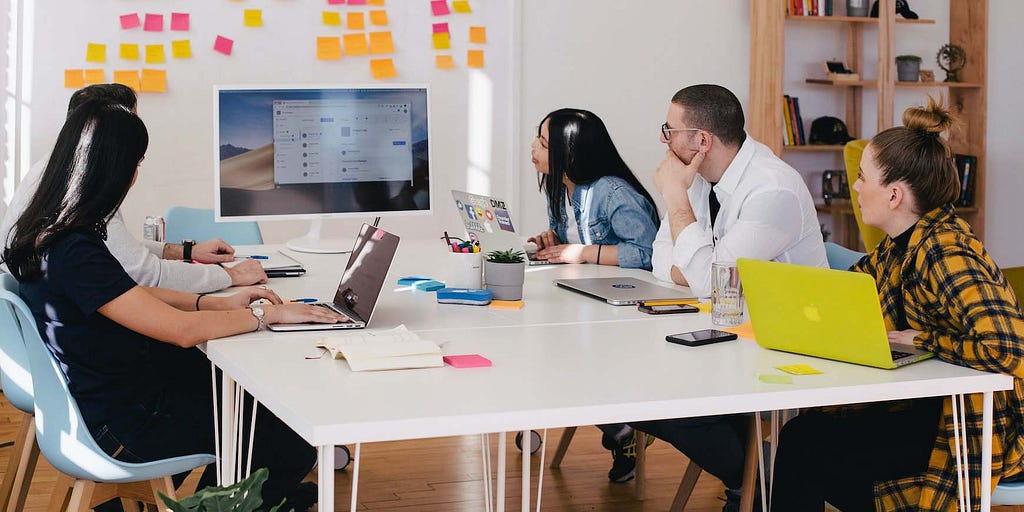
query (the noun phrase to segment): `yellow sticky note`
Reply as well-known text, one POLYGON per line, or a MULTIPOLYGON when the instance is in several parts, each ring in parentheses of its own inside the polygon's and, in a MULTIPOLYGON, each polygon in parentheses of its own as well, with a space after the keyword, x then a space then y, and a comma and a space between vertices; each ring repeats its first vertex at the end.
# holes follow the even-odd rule
POLYGON ((384 6, 385 2, 385 0, 368 0, 368 4, 372 6, 384 6))
POLYGON ((347 15, 347 28, 351 30, 362 30, 365 28, 365 24, 364 13, 360 12, 348 12, 347 15))
POLYGON ((445 54, 443 55, 435 55, 435 62, 437 69, 453 69, 456 67, 455 62, 451 54, 445 54))
POLYGON ((471 43, 484 44, 487 42, 486 31, 486 27, 480 26, 470 27, 469 39, 471 43))
POLYGON ((337 37, 317 37, 317 58, 321 60, 334 60, 341 59, 342 55, 342 51, 340 39, 337 37))
POLYGON ((388 26, 388 21, 387 12, 384 10, 374 10, 369 12, 370 22, 372 25, 383 26, 388 26))
POLYGON ((737 326, 723 329, 728 332, 736 334, 743 338, 752 339, 756 339, 751 320, 737 326))
POLYGON ((389 30, 384 32, 369 32, 370 54, 377 55, 392 53, 394 52, 394 47, 392 38, 392 34, 389 30))
POLYGON ((136 70, 115 70, 114 72, 113 81, 129 87, 134 90, 138 91, 140 87, 139 72, 136 70))
POLYGON ((106 61, 106 45, 104 44, 88 43, 86 59, 89 62, 97 62, 101 63, 106 61))
POLYGON ((810 375, 821 374, 824 373, 806 364, 794 364, 792 365, 776 366, 777 369, 795 375, 810 375))
POLYGON ((788 375, 770 374, 758 374, 758 379, 762 382, 768 384, 792 384, 793 382, 792 378, 788 375))
POLYGON ((322 21, 324 25, 335 26, 339 26, 342 24, 340 14, 339 12, 327 11, 322 11, 322 21))
POLYGON ((244 12, 244 26, 251 27, 259 27, 263 26, 262 14, 262 10, 258 9, 245 9, 244 12))
POLYGON ((166 92, 167 90, 166 70, 154 69, 142 69, 141 78, 140 90, 144 92, 166 92))
POLYGON ((146 55, 145 59, 146 63, 165 63, 165 54, 164 47, 161 43, 156 45, 146 45, 146 55))
POLYGON ((355 34, 347 34, 343 36, 345 53, 352 56, 366 55, 369 53, 369 49, 365 33, 357 33, 355 34))
POLYGON ((452 8, 454 12, 459 13, 472 13, 472 11, 468 0, 456 0, 452 2, 452 8))
POLYGON ((484 50, 467 50, 467 66, 471 68, 484 68, 484 50))
POLYGON ((85 69, 85 84, 89 85, 106 83, 105 73, 103 69, 96 68, 94 69, 85 69))
POLYGON ((83 70, 81 69, 65 69, 64 88, 72 88, 77 89, 85 86, 83 70))
POLYGON ((172 52, 173 57, 178 59, 191 58, 192 54, 190 44, 190 40, 177 40, 171 42, 172 52))
POLYGON ((385 59, 371 59, 370 64, 373 77, 376 80, 390 78, 397 76, 397 74, 392 59, 389 58, 385 59))
POLYGON ((127 60, 139 60, 139 46, 136 44, 120 44, 120 58, 127 60))
POLYGON ((433 45, 434 49, 441 50, 450 49, 450 38, 449 33, 445 32, 432 33, 433 45))

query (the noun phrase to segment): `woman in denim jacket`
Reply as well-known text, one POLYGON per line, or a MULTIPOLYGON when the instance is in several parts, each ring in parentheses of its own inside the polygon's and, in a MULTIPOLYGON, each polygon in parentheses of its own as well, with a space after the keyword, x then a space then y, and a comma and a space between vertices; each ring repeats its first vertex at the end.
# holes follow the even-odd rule
POLYGON ((564 263, 593 263, 651 270, 652 245, 659 226, 659 216, 652 198, 619 155, 604 124, 599 117, 588 111, 576 109, 561 109, 546 115, 538 130, 538 135, 531 145, 532 160, 538 173, 539 186, 547 197, 550 230, 528 239, 539 247, 535 258, 564 263))

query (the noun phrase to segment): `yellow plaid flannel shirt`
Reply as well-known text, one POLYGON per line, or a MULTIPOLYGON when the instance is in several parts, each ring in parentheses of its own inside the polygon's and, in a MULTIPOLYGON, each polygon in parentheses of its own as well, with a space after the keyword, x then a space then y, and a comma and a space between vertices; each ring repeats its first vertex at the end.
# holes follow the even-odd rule
MULTIPOLYGON (((906 321, 911 328, 922 332, 913 340, 916 346, 934 353, 943 361, 980 370, 1012 375, 1016 378, 1013 391, 994 392, 994 423, 992 449, 993 486, 1000 478, 1014 476, 1024 471, 1024 347, 1024 318, 1011 288, 967 223, 955 216, 950 206, 929 211, 917 222, 905 253, 901 253, 889 237, 851 269, 875 276, 886 326, 892 330, 898 296, 902 295, 906 321)), ((875 483, 875 508, 880 511, 956 511, 958 490, 951 399, 945 398, 939 430, 926 472, 897 480, 875 483)), ((973 510, 980 510, 982 395, 965 396, 965 408, 973 510)))

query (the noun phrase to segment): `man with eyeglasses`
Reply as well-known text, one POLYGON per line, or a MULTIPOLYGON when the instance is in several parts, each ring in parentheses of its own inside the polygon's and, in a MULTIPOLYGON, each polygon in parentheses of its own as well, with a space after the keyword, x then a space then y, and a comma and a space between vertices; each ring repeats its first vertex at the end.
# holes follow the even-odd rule
MULTIPOLYGON (((696 296, 711 295, 711 264, 717 261, 734 262, 739 258, 752 258, 828 268, 825 250, 812 198, 801 175, 760 143, 745 134, 742 107, 732 91, 717 85, 703 84, 684 88, 673 95, 661 133, 661 141, 669 147, 653 178, 665 202, 667 211, 653 245, 652 272, 659 279, 690 287, 696 296)), ((727 488, 725 511, 738 510, 749 414, 711 417, 661 420, 632 425, 672 444, 708 472, 723 481, 727 488)))

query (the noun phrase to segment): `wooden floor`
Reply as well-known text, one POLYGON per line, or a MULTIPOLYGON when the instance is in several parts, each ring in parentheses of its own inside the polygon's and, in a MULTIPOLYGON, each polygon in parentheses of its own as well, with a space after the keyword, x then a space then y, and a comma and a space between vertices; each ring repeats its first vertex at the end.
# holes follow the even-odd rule
MULTIPOLYGON (((359 510, 385 512, 480 511, 484 509, 480 436, 459 437, 363 445, 359 492, 359 510)), ((685 467, 686 459, 669 445, 659 441, 649 448, 646 500, 636 500, 633 483, 612 484, 607 481, 606 473, 611 464, 610 454, 600 446, 600 431, 593 427, 579 428, 560 470, 545 470, 542 507, 543 511, 613 511, 620 512, 663 511, 668 509, 685 467)), ((686 511, 696 512, 719 512, 723 504, 721 483, 703 473, 686 511)), ((34 475, 25 512, 44 512, 56 475, 51 466, 41 460, 34 475)), ((506 487, 506 510, 519 510, 521 493, 521 459, 509 435, 508 476, 506 487)), ((0 396, 0 442, 12 441, 21 415, 0 396)), ((348 510, 351 485, 350 472, 336 472, 336 503, 339 510, 348 510)), ((561 429, 548 431, 547 460, 551 458, 561 429)), ((540 451, 533 458, 533 485, 531 496, 535 501, 540 451)), ((0 472, 4 472, 12 447, 0 448, 0 472)), ((492 436, 493 452, 496 460, 496 436, 492 436)))

